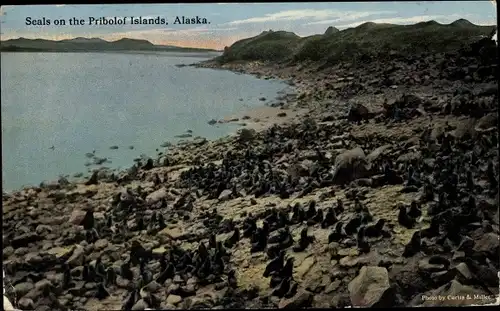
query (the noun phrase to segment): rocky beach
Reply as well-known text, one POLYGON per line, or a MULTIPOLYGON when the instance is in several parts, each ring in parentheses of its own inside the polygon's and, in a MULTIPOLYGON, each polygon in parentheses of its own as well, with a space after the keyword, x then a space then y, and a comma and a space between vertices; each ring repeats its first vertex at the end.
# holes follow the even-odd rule
MULTIPOLYGON (((259 113, 228 117, 245 124, 236 135, 213 141, 197 138, 170 147, 157 158, 142 159, 125 172, 96 171, 89 179, 75 182, 63 179, 3 195, 3 256, 7 297, 21 310, 118 310, 230 308, 317 308, 421 306, 452 306, 495 303, 499 293, 498 128, 498 58, 490 27, 470 26, 461 20, 450 26, 469 29, 449 32, 432 23, 410 26, 436 40, 423 42, 420 34, 411 49, 394 46, 354 50, 348 45, 333 56, 323 46, 332 41, 356 39, 332 28, 314 38, 319 46, 304 58, 304 49, 310 44, 283 32, 266 32, 254 38, 237 41, 219 58, 193 66, 227 70, 290 81, 297 93, 279 98, 275 107, 265 107, 259 113), (291 55, 245 52, 252 46, 263 48, 262 42, 281 43, 294 49, 291 55)), ((367 38, 380 31, 376 24, 363 25, 353 29, 367 38)))

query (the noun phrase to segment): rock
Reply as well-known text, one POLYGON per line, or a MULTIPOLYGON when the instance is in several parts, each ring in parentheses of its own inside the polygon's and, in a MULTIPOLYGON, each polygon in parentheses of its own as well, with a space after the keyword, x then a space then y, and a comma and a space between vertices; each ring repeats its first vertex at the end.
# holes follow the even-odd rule
POLYGON ((161 255, 166 252, 166 251, 165 247, 161 246, 162 247, 154 248, 152 251, 153 255, 161 255))
POLYGON ((299 277, 299 278, 303 278, 310 270, 314 265, 316 262, 316 257, 314 256, 313 256, 306 258, 295 270, 295 271, 299 277))
POLYGON ((245 142, 252 141, 254 138, 256 134, 256 132, 254 129, 250 129, 245 128, 238 130, 238 137, 240 141, 245 142))
POLYGON ((125 289, 129 287, 130 281, 126 279, 119 276, 118 276, 116 280, 116 283, 117 287, 125 289))
POLYGON ((260 96, 259 101, 264 101, 267 99, 265 97, 261 97, 260 96))
POLYGON ((455 261, 464 261, 466 257, 465 252, 461 251, 456 251, 453 255, 452 259, 455 261))
POLYGON ((164 188, 162 188, 151 193, 146 197, 146 203, 149 204, 153 204, 158 202, 167 197, 168 193, 167 189, 163 187, 164 188))
POLYGON ((339 264, 340 266, 345 267, 353 267, 358 266, 364 264, 368 262, 368 258, 366 257, 362 257, 348 256, 340 259, 339 264))
POLYGON ((25 261, 31 264, 35 264, 35 265, 40 263, 44 261, 43 260, 39 253, 35 252, 36 253, 29 253, 25 255, 25 261))
POLYGON ((107 239, 100 239, 98 240, 94 243, 94 247, 96 250, 100 250, 105 248, 107 247, 109 243, 108 243, 107 239))
POLYGON ((115 145, 111 146, 110 147, 111 150, 115 150, 119 149, 119 147, 115 145))
POLYGON ((338 249, 337 255, 343 257, 347 256, 351 256, 354 257, 359 255, 359 251, 357 249, 353 248, 341 248, 343 249, 338 249))
POLYGON ((23 310, 31 310, 35 309, 35 305, 32 299, 23 297, 23 298, 20 299, 18 303, 19 307, 23 310))
POLYGON ((468 119, 462 121, 458 123, 456 129, 454 130, 450 133, 454 138, 458 140, 470 138, 474 137, 476 135, 476 131, 474 127, 474 123, 475 123, 474 119, 468 119))
POLYGON ((392 145, 391 144, 387 144, 374 149, 366 158, 366 160, 369 162, 373 162, 377 160, 382 155, 386 154, 392 147, 392 145))
POLYGON ((71 214, 69 220, 69 222, 75 225, 80 225, 84 218, 86 213, 85 211, 79 209, 75 209, 71 214))
POLYGON ((35 289, 39 291, 39 292, 43 292, 44 289, 52 287, 52 283, 48 280, 47 279, 43 279, 34 284, 35 289))
POLYGON ((56 190, 60 188, 61 186, 57 180, 52 180, 54 181, 44 181, 40 184, 40 188, 45 188, 49 190, 56 190))
POLYGON ((73 250, 73 247, 55 247, 50 249, 46 252, 49 254, 55 255, 57 259, 62 258, 68 258, 71 254, 73 250))
POLYGON ((426 258, 419 261, 419 270, 423 272, 436 272, 441 271, 445 269, 445 266, 442 264, 433 264, 429 263, 429 258, 426 258))
POLYGON ((15 292, 18 297, 22 297, 25 295, 34 288, 34 285, 32 283, 28 282, 23 282, 15 285, 14 288, 15 292))
POLYGON ((413 152, 409 152, 398 157, 399 158, 395 161, 397 162, 401 162, 406 163, 411 162, 415 162, 421 159, 422 157, 421 153, 417 151, 413 152))
POLYGON ((285 117, 288 115, 284 112, 281 112, 277 114, 277 117, 285 117))
POLYGON ((473 277, 473 276, 466 263, 462 262, 463 263, 460 263, 453 269, 464 278, 468 280, 472 279, 473 277))
POLYGON ((25 247, 32 243, 36 242, 42 239, 43 238, 34 232, 29 232, 19 235, 20 236, 15 236, 11 242, 11 246, 16 249, 21 247, 25 247))
POLYGON ((76 245, 70 257, 66 262, 68 264, 72 267, 76 267, 81 266, 84 264, 84 259, 85 249, 84 247, 80 245, 76 245))
POLYGON ((192 142, 192 144, 197 146, 201 146, 207 143, 209 141, 206 138, 202 137, 199 137, 195 138, 192 142))
POLYGON ((439 285, 447 283, 454 279, 456 276, 456 270, 452 269, 451 270, 445 271, 434 272, 430 274, 430 278, 434 281, 435 284, 439 284, 439 285))
POLYGON ((385 304, 384 298, 386 298, 389 292, 390 287, 388 273, 386 268, 374 266, 363 266, 360 271, 358 276, 351 281, 348 285, 348 289, 350 294, 351 302, 355 307, 372 307, 381 306, 385 304))
POLYGON ((174 240, 181 238, 184 234, 184 233, 181 229, 177 227, 172 227, 174 228, 166 228, 159 232, 159 234, 163 234, 174 240))
POLYGON ((491 233, 487 233, 482 236, 475 244, 473 250, 477 252, 484 252, 490 254, 496 254, 497 257, 500 250, 500 246, 499 248, 500 242, 499 238, 500 239, 499 235, 492 232, 491 233))
POLYGON ((429 137, 431 141, 436 141, 440 139, 444 134, 445 133, 444 126, 441 124, 436 124, 431 131, 430 136, 431 137, 429 137))
POLYGON ((229 200, 231 197, 232 191, 227 189, 225 190, 223 190, 220 194, 218 198, 219 200, 224 201, 229 200))
POLYGON ((310 307, 313 300, 313 294, 307 291, 302 291, 298 293, 293 297, 292 298, 280 301, 279 306, 279 308, 295 309, 304 308, 310 307))
POLYGON ((171 294, 167 297, 166 302, 172 305, 176 305, 182 302, 182 297, 177 295, 171 294))
POLYGON ((335 27, 331 26, 329 26, 325 32, 324 35, 326 36, 339 32, 340 30, 335 27))
POLYGON ((356 179, 367 177, 369 171, 369 167, 363 150, 359 147, 346 151, 336 157, 335 162, 333 173, 333 178, 336 183, 344 183, 352 181, 356 179))
POLYGON ((208 125, 214 125, 218 122, 216 121, 218 120, 212 119, 206 123, 210 124, 208 125))
POLYGON ((137 301, 131 309, 131 310, 136 311, 142 310, 146 310, 148 307, 147 303, 142 299, 141 299, 137 301))
POLYGON ((475 127, 475 128, 480 130, 484 130, 495 127, 498 123, 498 117, 497 113, 489 113, 481 118, 477 123, 475 127))
POLYGON ((341 280, 337 279, 336 279, 327 286, 324 292, 325 294, 329 294, 335 292, 337 290, 341 283, 341 280))
POLYGON ((5 259, 9 257, 14 254, 14 248, 12 246, 8 246, 3 249, 3 258, 5 259))

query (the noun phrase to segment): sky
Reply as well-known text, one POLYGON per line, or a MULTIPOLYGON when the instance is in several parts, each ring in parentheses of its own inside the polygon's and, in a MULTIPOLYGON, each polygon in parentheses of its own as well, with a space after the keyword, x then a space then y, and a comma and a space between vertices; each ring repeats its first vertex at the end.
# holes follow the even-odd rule
POLYGON ((70 5, 37 5, 1 6, 0 15, 0 38, 4 40, 21 37, 60 40, 78 37, 97 37, 111 41, 126 37, 147 40, 155 44, 173 45, 191 47, 222 49, 238 40, 254 36, 266 30, 282 30, 294 32, 300 36, 306 36, 323 33, 331 25, 341 30, 357 26, 368 21, 379 23, 408 24, 431 20, 446 24, 462 18, 479 25, 496 25, 496 10, 493 1, 423 1, 419 2, 337 2, 243 3, 149 4, 70 5), (69 19, 75 17, 85 20, 87 25, 79 26, 54 26, 42 26, 26 25, 26 17, 34 19, 69 19), (88 26, 89 17, 116 17, 127 17, 127 25, 88 26), (130 16, 152 18, 160 16, 168 21, 169 25, 131 25, 129 21, 130 16), (196 17, 205 18, 211 23, 206 25, 173 25, 176 16, 196 17))

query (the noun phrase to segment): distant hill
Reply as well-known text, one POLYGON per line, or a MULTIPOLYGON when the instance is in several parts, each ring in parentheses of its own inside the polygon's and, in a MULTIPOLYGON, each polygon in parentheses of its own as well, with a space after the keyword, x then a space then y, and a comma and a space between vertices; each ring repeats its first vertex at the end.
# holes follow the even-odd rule
POLYGON ((481 37, 491 35, 496 26, 477 26, 462 18, 449 24, 441 24, 435 21, 430 21, 409 25, 381 24, 370 22, 340 31, 333 27, 328 27, 324 34, 302 37, 290 32, 278 31, 270 31, 264 32, 257 36, 238 41, 225 49, 223 55, 219 56, 215 60, 221 63, 244 60, 255 60, 279 62, 293 62, 309 60, 314 61, 336 62, 342 59, 372 58, 387 55, 392 51, 399 53, 418 53, 428 51, 444 52, 454 50, 481 37))
POLYGON ((340 30, 335 27, 329 26, 331 27, 328 27, 324 34, 325 35, 329 35, 339 32, 340 30))
POLYGON ((84 52, 107 51, 160 51, 183 52, 211 52, 216 51, 211 49, 191 48, 172 46, 160 45, 156 45, 146 40, 123 38, 116 41, 108 41, 98 38, 88 38, 79 37, 75 38, 57 41, 41 39, 30 39, 22 38, 0 41, 0 51, 27 52, 84 52))

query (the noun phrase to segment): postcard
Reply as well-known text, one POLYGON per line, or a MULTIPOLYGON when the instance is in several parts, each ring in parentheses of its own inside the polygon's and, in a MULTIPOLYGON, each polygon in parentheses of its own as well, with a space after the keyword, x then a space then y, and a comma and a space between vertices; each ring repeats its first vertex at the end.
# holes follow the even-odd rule
POLYGON ((493 305, 499 302, 499 240, 498 87, 497 19, 495 1, 330 2, 44 5, 2 6, 0 11, 2 168, 2 197, 4 310, 120 310, 306 308, 347 308, 493 305))

